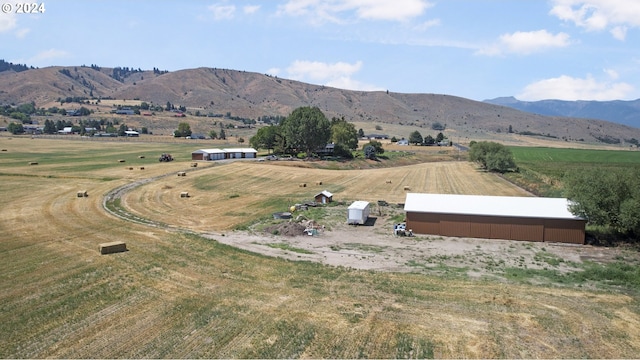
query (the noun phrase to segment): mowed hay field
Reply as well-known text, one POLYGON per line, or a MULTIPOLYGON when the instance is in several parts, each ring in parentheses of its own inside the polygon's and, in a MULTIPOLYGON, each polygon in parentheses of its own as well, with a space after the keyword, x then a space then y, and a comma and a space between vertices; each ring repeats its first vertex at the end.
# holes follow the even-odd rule
POLYGON ((171 175, 137 188, 123 197, 123 206, 141 217, 164 223, 201 231, 211 231, 228 230, 261 217, 269 216, 274 212, 288 211, 290 206, 307 201, 312 201, 315 195, 324 190, 331 192, 335 201, 349 202, 356 200, 365 200, 375 203, 380 199, 392 203, 404 203, 406 192, 417 192, 519 196, 529 196, 523 190, 494 175, 479 171, 469 162, 437 162, 398 167, 361 170, 328 170, 278 165, 295 165, 299 162, 282 161, 270 162, 238 161, 226 164, 216 163, 204 169, 188 172, 186 176, 171 175), (189 192, 190 198, 180 198, 180 192, 189 192))
MULTIPOLYGON (((250 185, 235 184, 234 190, 217 189, 216 175, 224 184, 234 171, 257 177, 254 169, 262 169, 267 184, 277 176, 292 192, 274 203, 285 203, 315 193, 314 181, 295 177, 310 170, 282 168, 275 165, 235 163, 194 171, 179 179, 174 173, 189 169, 188 150, 161 144, 32 140, 0 137, 0 180, 0 358, 322 358, 410 358, 455 357, 634 358, 640 351, 640 304, 635 290, 607 288, 531 285, 447 275, 400 274, 329 267, 307 262, 292 262, 241 251, 194 234, 132 223, 110 215, 102 208, 103 196, 111 190, 143 179, 170 174, 136 188, 126 196, 126 206, 143 213, 134 203, 136 198, 159 207, 158 213, 143 212, 174 225, 187 218, 179 213, 172 222, 164 213, 170 209, 198 214, 179 203, 179 194, 162 194, 162 187, 169 186, 178 191, 193 191, 192 203, 205 196, 239 202, 236 210, 211 207, 211 215, 227 212, 250 212, 258 206, 243 193, 250 185), (117 240, 126 241, 129 252, 100 256, 97 245, 117 240), (156 155, 166 151, 179 158, 174 163, 158 164, 156 155), (77 190, 87 190, 88 197, 77 198, 77 190), (312 189, 297 188, 305 180, 312 189), (127 170, 126 164, 135 164, 136 170, 127 170), (156 200, 145 199, 144 193, 155 196, 156 200)), ((358 173, 312 172, 312 180, 321 180, 341 198, 360 198, 350 192, 358 173)), ((402 201, 403 185, 393 179, 387 201, 402 201)), ((379 198, 376 182, 369 183, 371 200, 379 198)), ((417 164, 414 175, 429 179, 426 169, 417 164)), ((194 223, 193 228, 215 227, 213 223, 194 223)), ((192 209, 202 210, 207 206, 195 203, 192 209)), ((229 223, 247 216, 229 216, 229 223)))

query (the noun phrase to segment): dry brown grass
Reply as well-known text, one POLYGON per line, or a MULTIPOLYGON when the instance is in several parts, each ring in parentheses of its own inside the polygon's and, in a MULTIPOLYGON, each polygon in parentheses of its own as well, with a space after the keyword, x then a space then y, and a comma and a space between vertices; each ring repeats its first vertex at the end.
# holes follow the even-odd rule
POLYGON ((472 179, 478 192, 490 189, 517 190, 475 170, 462 163, 420 165, 399 169, 334 172, 326 170, 299 170, 261 164, 238 163, 201 168, 184 178, 175 176, 176 171, 189 168, 190 159, 160 165, 152 158, 142 171, 128 171, 116 162, 124 148, 129 148, 128 162, 147 149, 145 143, 114 147, 109 144, 0 138, 3 147, 8 149, 0 164, 0 320, 0 358, 266 358, 319 357, 340 358, 468 357, 545 358, 633 358, 640 352, 640 321, 638 296, 634 291, 596 290, 589 288, 535 286, 456 277, 364 271, 293 262, 240 251, 197 236, 127 222, 107 214, 102 207, 102 196, 115 187, 168 172, 169 176, 135 190, 126 197, 126 205, 144 215, 194 229, 214 227, 208 218, 221 216, 228 225, 243 217, 233 213, 259 208, 260 196, 270 191, 264 184, 293 184, 286 199, 306 198, 317 189, 312 185, 303 190, 294 185, 319 178, 341 198, 377 199, 388 191, 387 201, 403 201, 402 190, 395 188, 408 184, 418 190, 468 191, 472 179), (72 164, 55 164, 49 159, 40 160, 40 166, 30 168, 23 158, 54 151, 75 153, 79 151, 112 155, 98 160, 108 167, 89 170, 84 158, 72 164), (97 250, 100 243, 125 240, 129 251, 102 257, 97 250), (193 191, 194 198, 180 199, 176 191, 193 191), (90 197, 76 198, 77 189, 87 189, 90 197), (177 200, 186 200, 190 206, 183 208, 177 200), (152 207, 144 210, 139 201, 152 207))

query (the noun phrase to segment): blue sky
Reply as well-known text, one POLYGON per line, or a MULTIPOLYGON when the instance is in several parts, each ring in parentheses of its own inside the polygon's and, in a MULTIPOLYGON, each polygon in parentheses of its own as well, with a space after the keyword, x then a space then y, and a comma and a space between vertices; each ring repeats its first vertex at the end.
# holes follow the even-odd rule
POLYGON ((201 67, 211 67, 250 71, 317 84, 353 90, 388 90, 393 92, 446 94, 481 100, 514 95, 521 100, 561 99, 566 100, 634 100, 640 98, 640 0, 295 0, 249 1, 214 0, 182 1, 109 0, 75 1, 55 0, 43 1, 45 13, 29 14, 17 13, 18 3, 11 0, 1 0, 3 12, 0 16, 0 57, 7 61, 41 67, 57 65, 70 66, 95 64, 105 67, 125 66, 146 69, 176 70, 201 67))

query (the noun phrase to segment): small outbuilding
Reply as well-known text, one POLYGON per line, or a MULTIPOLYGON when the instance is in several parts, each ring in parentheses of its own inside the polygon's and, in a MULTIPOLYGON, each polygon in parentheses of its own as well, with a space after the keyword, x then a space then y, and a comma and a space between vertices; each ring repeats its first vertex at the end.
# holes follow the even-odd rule
POLYGON ((326 190, 323 190, 323 191, 319 193, 314 196, 314 199, 316 203, 326 204, 332 202, 332 198, 333 194, 326 190))
POLYGON ((369 202, 365 201, 354 201, 348 208, 347 223, 351 225, 362 225, 367 222, 370 211, 370 206, 369 202))
POLYGON ((564 198, 519 197, 439 194, 408 193, 405 201, 406 227, 417 234, 426 234, 448 236, 546 242, 555 242, 584 244, 586 220, 574 215, 569 211, 570 201, 564 198))

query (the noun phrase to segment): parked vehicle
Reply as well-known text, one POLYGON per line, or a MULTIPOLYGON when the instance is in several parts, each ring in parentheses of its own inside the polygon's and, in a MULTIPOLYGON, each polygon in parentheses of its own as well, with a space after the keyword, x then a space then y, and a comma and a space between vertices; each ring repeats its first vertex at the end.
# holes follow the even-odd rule
POLYGON ((406 223, 402 222, 404 223, 399 223, 394 225, 394 235, 399 236, 413 236, 413 233, 411 229, 406 230, 406 223))

